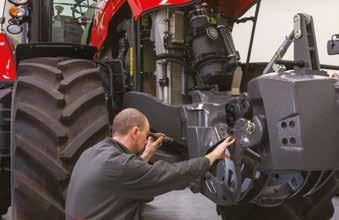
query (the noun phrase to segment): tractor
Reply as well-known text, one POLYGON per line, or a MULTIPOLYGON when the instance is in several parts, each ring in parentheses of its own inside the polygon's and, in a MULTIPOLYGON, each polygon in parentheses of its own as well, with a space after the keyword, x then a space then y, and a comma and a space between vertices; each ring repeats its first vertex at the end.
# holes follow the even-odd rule
POLYGON ((5 0, 0 7, 4 12, 0 20, 0 119, 1 123, 0 156, 0 210, 3 214, 11 203, 13 220, 63 220, 68 213, 64 206, 68 183, 73 166, 83 151, 110 134, 111 124, 115 114, 124 108, 133 107, 144 113, 149 119, 152 131, 165 133, 173 140, 163 145, 152 162, 159 160, 174 162, 202 156, 209 152, 222 140, 231 135, 238 141, 225 153, 230 155, 231 160, 220 160, 204 177, 191 183, 190 188, 194 193, 201 193, 216 204, 216 210, 223 220, 267 219, 316 220, 330 220, 334 211, 332 201, 337 185, 334 171, 339 168, 337 139, 339 132, 339 86, 337 81, 326 76, 326 72, 321 70, 312 15, 298 14, 292 19, 294 28, 269 63, 250 63, 251 50, 261 2, 257 0, 104 0, 5 0), (234 25, 244 22, 253 22, 252 34, 246 63, 241 63, 239 54, 233 41, 232 32, 234 25), (282 60, 283 55, 294 42, 294 61, 282 60), (251 7, 255 7, 255 15, 250 17, 243 16, 251 7))

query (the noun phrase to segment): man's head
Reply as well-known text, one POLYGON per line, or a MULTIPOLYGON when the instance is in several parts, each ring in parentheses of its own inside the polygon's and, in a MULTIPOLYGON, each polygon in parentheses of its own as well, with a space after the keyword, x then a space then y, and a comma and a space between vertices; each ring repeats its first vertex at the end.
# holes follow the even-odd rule
POLYGON ((122 111, 116 115, 113 121, 112 128, 112 134, 113 138, 125 145, 131 151, 136 154, 137 154, 143 151, 145 146, 147 143, 147 138, 150 128, 149 122, 144 114, 137 110, 132 108, 129 108, 122 111))

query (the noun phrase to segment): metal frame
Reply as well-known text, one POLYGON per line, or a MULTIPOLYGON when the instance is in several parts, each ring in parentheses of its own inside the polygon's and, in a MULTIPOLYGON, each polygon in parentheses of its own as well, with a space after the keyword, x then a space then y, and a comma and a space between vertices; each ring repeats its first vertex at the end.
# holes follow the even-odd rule
POLYGON ((32 0, 30 1, 31 9, 30 13, 29 30, 28 36, 30 42, 50 42, 51 40, 51 21, 52 5, 50 1, 42 0, 32 0))

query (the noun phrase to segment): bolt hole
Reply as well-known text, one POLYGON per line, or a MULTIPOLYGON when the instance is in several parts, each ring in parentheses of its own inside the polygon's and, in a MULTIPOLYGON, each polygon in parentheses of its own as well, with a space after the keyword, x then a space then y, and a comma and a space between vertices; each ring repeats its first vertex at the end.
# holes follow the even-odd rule
POLYGON ((284 139, 283 137, 282 142, 283 145, 287 145, 288 141, 285 137, 284 139))
POLYGON ((289 124, 290 127, 293 128, 295 127, 295 122, 294 121, 290 121, 289 124))
POLYGON ((290 138, 290 142, 291 144, 295 144, 296 142, 295 138, 291 137, 293 138, 290 138))
POLYGON ((286 122, 282 122, 281 125, 282 128, 286 128, 287 127, 287 123, 286 122))

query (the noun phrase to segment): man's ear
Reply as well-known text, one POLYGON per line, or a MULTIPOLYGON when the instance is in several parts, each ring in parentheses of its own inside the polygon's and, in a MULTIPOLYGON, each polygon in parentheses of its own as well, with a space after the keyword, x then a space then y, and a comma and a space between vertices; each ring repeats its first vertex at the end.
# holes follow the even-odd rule
POLYGON ((139 128, 137 127, 133 127, 131 130, 131 135, 133 139, 136 139, 139 131, 139 128))

